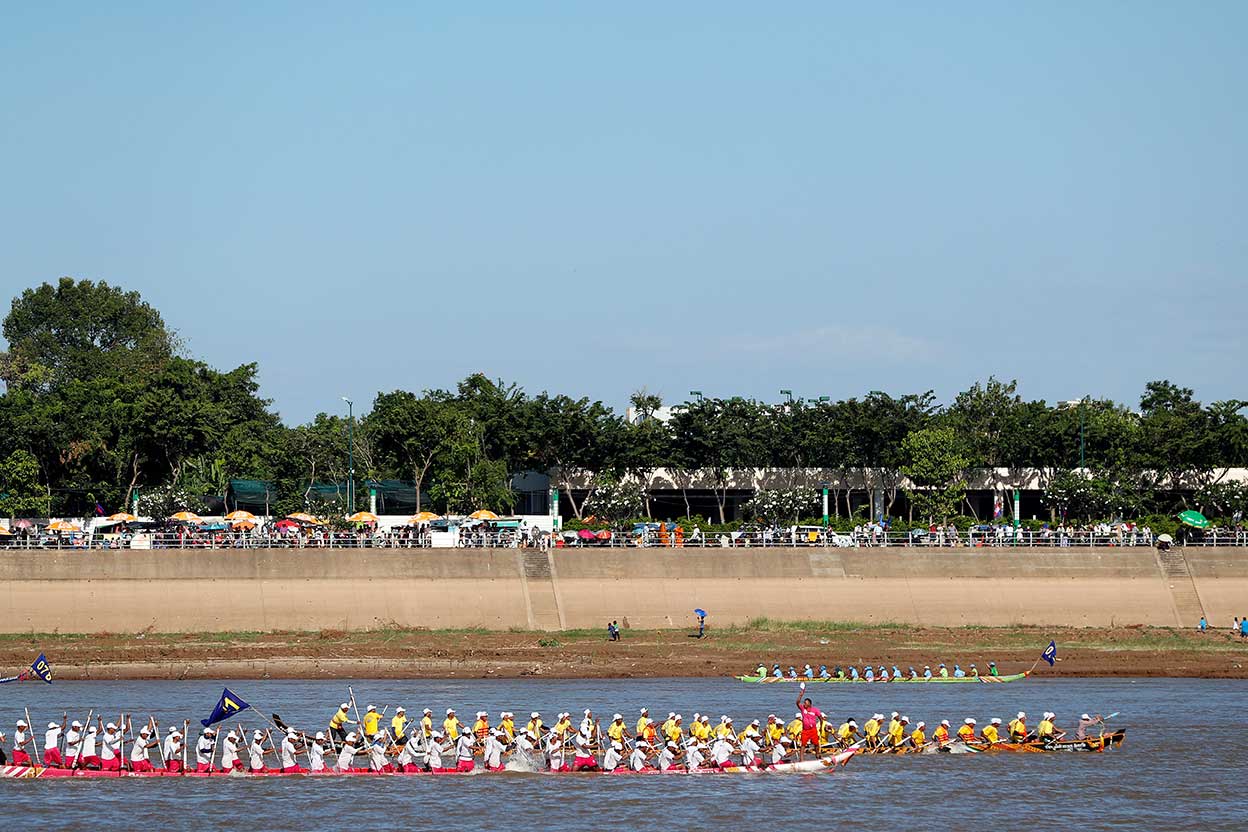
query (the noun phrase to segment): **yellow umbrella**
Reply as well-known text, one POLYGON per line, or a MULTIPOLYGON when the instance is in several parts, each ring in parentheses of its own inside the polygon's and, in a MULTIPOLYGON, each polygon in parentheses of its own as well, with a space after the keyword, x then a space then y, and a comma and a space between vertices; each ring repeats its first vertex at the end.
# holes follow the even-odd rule
POLYGON ((359 511, 346 518, 348 522, 357 523, 375 523, 379 520, 376 515, 366 511, 359 511))
POLYGON ((469 519, 484 520, 495 520, 499 519, 498 515, 489 510, 478 510, 469 515, 469 519))
POLYGON ((237 520, 232 522, 232 527, 236 529, 249 530, 253 529, 257 526, 255 522, 247 520, 237 520))
POLYGON ((179 511, 171 516, 169 519, 171 520, 190 523, 201 523, 202 519, 195 513, 188 511, 179 511))
POLYGON ((427 522, 434 520, 441 519, 440 515, 427 511, 423 511, 411 517, 407 522, 408 525, 416 525, 420 523, 427 522))
POLYGON ((314 516, 304 512, 299 512, 287 515, 287 519, 293 520, 302 523, 318 525, 322 524, 321 520, 314 516))
POLYGON ((242 510, 236 510, 224 516, 225 521, 240 522, 250 522, 254 523, 257 519, 255 515, 250 512, 242 510))
POLYGON ((7 527, 0 526, 0 536, 9 536, 13 534, 7 527))
POLYGON ((111 515, 106 519, 113 522, 134 522, 138 520, 137 516, 124 512, 119 512, 111 515))
POLYGON ((81 528, 75 524, 62 520, 54 520, 47 527, 48 531, 63 532, 80 532, 81 528))

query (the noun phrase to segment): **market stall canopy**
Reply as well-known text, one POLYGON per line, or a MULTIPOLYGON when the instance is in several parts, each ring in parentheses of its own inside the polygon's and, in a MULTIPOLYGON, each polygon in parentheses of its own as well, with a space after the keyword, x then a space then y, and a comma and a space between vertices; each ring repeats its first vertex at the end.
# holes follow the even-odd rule
POLYGON ((476 511, 469 515, 469 519, 482 520, 495 520, 500 519, 498 515, 492 511, 483 509, 476 511))
POLYGON ((415 525, 426 522, 442 519, 441 516, 429 511, 424 511, 412 516, 407 522, 408 525, 415 525))
POLYGON ((180 511, 172 515, 168 518, 173 521, 188 523, 199 523, 203 521, 198 515, 193 512, 187 511, 180 511))
POLYGON ((1197 511, 1192 510, 1188 510, 1180 513, 1178 517, 1183 524, 1198 529, 1206 529, 1211 525, 1210 521, 1197 511))
POLYGON ((370 523, 376 523, 378 519, 377 515, 366 511, 359 511, 346 518, 348 522, 365 524, 370 523))

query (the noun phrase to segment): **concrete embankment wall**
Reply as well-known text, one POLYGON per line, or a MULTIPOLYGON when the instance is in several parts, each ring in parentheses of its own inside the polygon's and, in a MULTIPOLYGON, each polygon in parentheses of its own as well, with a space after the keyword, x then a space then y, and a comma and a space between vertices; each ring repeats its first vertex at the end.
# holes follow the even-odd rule
POLYGON ((642 628, 688 626, 698 605, 712 612, 711 624, 743 623, 754 617, 932 625, 1193 626, 1202 611, 1218 624, 1248 611, 1248 549, 1189 550, 1164 557, 1150 548, 1041 550, 793 549, 681 550, 574 549, 548 553, 517 550, 174 550, 82 552, 24 551, 0 553, 0 632, 91 632, 364 629, 388 626, 559 629, 603 626, 611 618, 642 628))

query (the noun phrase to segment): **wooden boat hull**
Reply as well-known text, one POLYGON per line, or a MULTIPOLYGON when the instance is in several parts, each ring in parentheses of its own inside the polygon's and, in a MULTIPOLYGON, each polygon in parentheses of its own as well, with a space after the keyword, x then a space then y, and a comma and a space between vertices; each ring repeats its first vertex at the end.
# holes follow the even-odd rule
MULTIPOLYGON (((895 683, 916 685, 931 684, 945 684, 974 683, 994 684, 1007 683, 1021 680, 1030 676, 1030 671, 1022 673, 998 676, 961 677, 963 678, 947 677, 919 678, 915 679, 903 678, 880 683, 891 684, 895 683)), ((851 680, 853 679, 815 678, 811 679, 783 677, 766 677, 744 675, 734 677, 739 681, 758 684, 791 683, 805 682, 809 684, 819 683, 832 684, 869 684, 865 679, 851 680)))
POLYGON ((968 750, 980 753, 1096 753, 1121 746, 1125 739, 1126 729, 1119 730, 1096 737, 1091 737, 1082 740, 1074 739, 1066 739, 1047 742, 1034 741, 1022 743, 1003 742, 991 745, 976 743, 965 744, 968 750))

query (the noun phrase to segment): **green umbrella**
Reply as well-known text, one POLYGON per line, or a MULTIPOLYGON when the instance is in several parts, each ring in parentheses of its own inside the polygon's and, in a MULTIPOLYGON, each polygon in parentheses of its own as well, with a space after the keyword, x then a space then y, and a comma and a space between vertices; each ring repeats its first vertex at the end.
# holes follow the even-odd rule
POLYGON ((1200 513, 1192 510, 1188 510, 1180 513, 1177 518, 1184 524, 1199 529, 1203 529, 1208 528, 1212 523, 1200 513))

